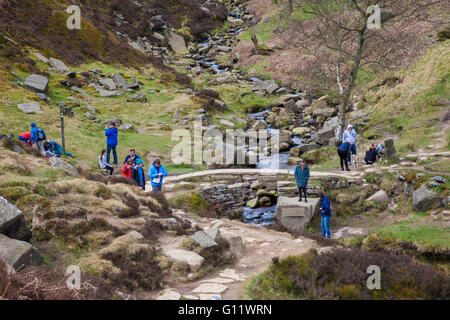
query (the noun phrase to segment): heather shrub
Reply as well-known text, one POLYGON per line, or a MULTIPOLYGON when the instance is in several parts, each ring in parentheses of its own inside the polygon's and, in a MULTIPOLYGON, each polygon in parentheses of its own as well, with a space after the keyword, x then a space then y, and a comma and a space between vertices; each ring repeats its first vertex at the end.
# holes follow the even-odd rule
POLYGON ((390 300, 395 299, 448 299, 450 295, 450 277, 446 274, 435 270, 432 266, 417 262, 408 256, 396 254, 389 251, 372 252, 362 249, 337 249, 318 255, 314 249, 300 256, 291 256, 278 261, 274 261, 266 271, 253 279, 248 288, 248 293, 251 298, 260 299, 361 299, 367 300, 374 299, 390 300), (368 277, 367 268, 372 265, 378 265, 381 270, 381 289, 369 290, 366 285, 368 277))

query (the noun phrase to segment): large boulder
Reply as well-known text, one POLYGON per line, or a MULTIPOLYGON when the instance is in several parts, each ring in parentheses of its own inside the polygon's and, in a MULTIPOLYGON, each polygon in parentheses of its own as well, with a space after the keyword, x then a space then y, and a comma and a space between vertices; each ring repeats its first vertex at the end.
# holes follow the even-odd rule
POLYGON ((183 262, 187 263, 190 267, 191 271, 195 272, 200 268, 204 261, 203 257, 194 252, 180 249, 175 249, 169 251, 165 253, 168 257, 178 262, 183 262))
POLYGON ((30 265, 38 265, 41 261, 41 257, 36 248, 29 243, 24 241, 16 240, 0 234, 0 259, 4 260, 7 266, 16 270, 17 270, 30 265))
POLYGON ((23 112, 29 114, 35 114, 33 113, 41 114, 43 113, 38 102, 33 102, 31 103, 24 103, 18 104, 18 108, 23 112))
POLYGON ((307 134, 308 133, 310 133, 312 129, 308 127, 298 127, 294 129, 293 128, 293 133, 300 137, 301 137, 307 134))
POLYGON ((49 81, 46 77, 39 75, 35 74, 31 74, 25 81, 25 86, 37 92, 41 93, 45 93, 47 90, 48 85, 49 81))
POLYGON ((50 162, 52 168, 59 171, 63 171, 72 176, 79 176, 79 172, 70 164, 58 157, 53 156, 49 158, 49 162, 50 162))
POLYGON ((177 54, 187 54, 188 52, 185 41, 183 37, 173 32, 170 32, 169 35, 168 43, 172 50, 177 54))
POLYGON ((313 116, 317 116, 330 117, 335 113, 335 109, 333 108, 325 108, 321 109, 318 109, 314 111, 313 112, 313 116))
POLYGON ((114 80, 109 78, 104 78, 106 79, 100 79, 99 82, 102 85, 108 90, 116 90, 117 88, 117 86, 114 80))
POLYGON ((314 198, 309 198, 307 203, 298 201, 298 198, 292 198, 281 196, 278 199, 278 203, 275 212, 275 218, 284 226, 289 230, 293 232, 304 232, 314 217, 319 214, 320 208, 320 199, 314 198))
POLYGON ((274 93, 275 91, 279 89, 279 87, 276 83, 275 80, 267 80, 263 81, 255 81, 253 84, 253 91, 265 91, 270 94, 274 93))
POLYGON ((238 260, 244 256, 245 252, 246 249, 241 237, 239 236, 231 235, 233 236, 225 236, 225 239, 230 245, 229 249, 235 258, 237 260, 238 260))
POLYGON ((434 209, 439 208, 441 204, 437 193, 426 188, 424 184, 421 187, 413 192, 413 207, 415 211, 426 211, 434 209))
POLYGON ((7 200, 0 196, 0 234, 3 234, 11 238, 19 240, 28 241, 31 239, 32 234, 25 221, 22 211, 7 201, 7 200))
POLYGON ((58 59, 54 58, 50 58, 49 60, 49 64, 51 65, 53 71, 57 73, 66 73, 70 72, 70 69, 66 66, 64 62, 58 59))

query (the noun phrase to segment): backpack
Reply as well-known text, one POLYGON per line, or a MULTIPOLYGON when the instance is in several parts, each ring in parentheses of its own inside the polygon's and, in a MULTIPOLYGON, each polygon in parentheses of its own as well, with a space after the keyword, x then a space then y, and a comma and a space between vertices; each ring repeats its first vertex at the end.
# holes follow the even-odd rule
POLYGON ((46 140, 46 136, 45 132, 42 128, 38 128, 38 140, 41 141, 46 140))

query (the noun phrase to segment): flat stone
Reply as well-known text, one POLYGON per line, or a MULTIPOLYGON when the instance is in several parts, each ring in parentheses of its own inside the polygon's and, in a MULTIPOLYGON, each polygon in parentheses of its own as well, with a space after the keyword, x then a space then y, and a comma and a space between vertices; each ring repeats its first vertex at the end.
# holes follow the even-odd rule
POLYGON ((226 284, 235 282, 235 280, 230 278, 226 278, 216 277, 218 278, 214 278, 201 281, 201 282, 212 283, 226 284))
POLYGON ((36 74, 31 74, 25 81, 25 86, 37 92, 41 93, 45 93, 47 90, 48 85, 49 81, 45 76, 43 76, 36 74))
POLYGON ((181 296, 181 295, 179 292, 171 290, 167 290, 160 293, 160 295, 155 299, 158 300, 180 300, 181 296))
POLYGON ((199 245, 203 248, 207 248, 214 247, 218 246, 217 242, 215 241, 206 234, 206 233, 202 231, 198 231, 193 235, 191 237, 192 241, 193 240, 199 245))
POLYGON ((191 268, 191 270, 195 272, 196 271, 200 268, 204 261, 204 258, 194 252, 180 249, 175 249, 169 251, 165 253, 168 257, 176 261, 180 262, 184 262, 188 263, 191 268))
POLYGON ((41 114, 43 113, 38 102, 33 102, 31 103, 23 103, 18 105, 18 108, 25 113, 30 114, 35 114, 33 113, 41 114))
POLYGON ((220 277, 226 278, 230 278, 235 280, 238 281, 242 281, 243 279, 239 274, 238 275, 234 269, 225 269, 220 273, 220 277))
POLYGON ((49 63, 49 59, 42 55, 41 53, 37 52, 31 52, 31 54, 32 54, 39 60, 45 63, 49 63))
POLYGON ((107 90, 115 90, 118 88, 113 80, 114 79, 106 78, 105 79, 101 79, 99 80, 100 84, 104 86, 107 90))
POLYGON ((41 261, 41 257, 36 248, 31 245, 30 243, 23 241, 8 238, 7 236, 0 234, 0 258, 4 260, 9 268, 13 268, 17 270, 30 265, 38 265, 41 261))
POLYGON ((222 296, 219 294, 200 294, 199 297, 200 300, 222 300, 222 296))
POLYGON ((219 283, 202 283, 202 284, 192 291, 192 292, 197 293, 205 293, 216 294, 220 294, 226 291, 229 288, 219 283))

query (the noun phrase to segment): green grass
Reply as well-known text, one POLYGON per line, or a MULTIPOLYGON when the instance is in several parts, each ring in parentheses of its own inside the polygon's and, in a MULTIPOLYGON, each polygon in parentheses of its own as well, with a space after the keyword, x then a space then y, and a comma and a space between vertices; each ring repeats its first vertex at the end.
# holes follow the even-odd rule
POLYGON ((407 221, 397 222, 387 226, 381 227, 377 232, 382 236, 386 236, 394 238, 401 239, 421 244, 429 244, 441 247, 450 247, 450 228, 435 224, 427 223, 420 223, 418 217, 423 216, 419 214, 419 215, 407 221))

